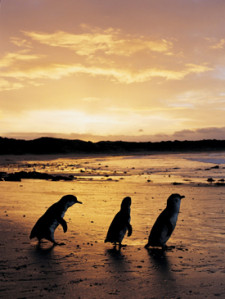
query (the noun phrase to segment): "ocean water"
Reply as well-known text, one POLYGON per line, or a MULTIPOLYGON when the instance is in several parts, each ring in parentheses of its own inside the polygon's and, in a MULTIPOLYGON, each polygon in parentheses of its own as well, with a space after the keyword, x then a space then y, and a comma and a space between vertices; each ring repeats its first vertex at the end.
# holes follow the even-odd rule
POLYGON ((191 154, 190 157, 185 158, 190 160, 202 162, 207 163, 209 163, 221 165, 225 165, 225 152, 214 152, 210 153, 209 151, 209 153, 191 154))
POLYGON ((34 156, 30 157, 26 156, 16 157, 7 157, 2 156, 0 162, 0 171, 11 173, 21 171, 25 171, 29 172, 34 171, 45 173, 63 175, 67 176, 71 175, 80 180, 92 179, 93 180, 117 180, 124 179, 136 181, 145 179, 154 183, 179 183, 186 184, 191 182, 200 183, 206 183, 209 178, 222 183, 225 178, 225 152, 204 152, 202 153, 185 153, 163 154, 144 155, 122 156, 98 156, 76 157, 66 156, 60 157, 52 156, 48 157, 38 156, 34 156))

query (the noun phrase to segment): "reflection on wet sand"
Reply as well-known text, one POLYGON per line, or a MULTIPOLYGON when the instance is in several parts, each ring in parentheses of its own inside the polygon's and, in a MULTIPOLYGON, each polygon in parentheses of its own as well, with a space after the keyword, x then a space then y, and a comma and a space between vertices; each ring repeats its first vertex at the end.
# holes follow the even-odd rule
MULTIPOLYGON (((7 298, 71 298, 111 298, 116 295, 120 298, 189 298, 211 298, 218 296, 225 298, 223 265, 225 237, 224 232, 225 189, 223 185, 217 185, 207 182, 208 175, 216 181, 223 178, 225 164, 215 168, 212 164, 185 159, 183 155, 156 155, 152 157, 112 157, 84 159, 78 163, 69 161, 57 161, 61 166, 57 168, 58 173, 69 175, 78 164, 86 172, 80 172, 79 179, 71 181, 52 181, 36 179, 24 179, 20 182, 0 181, 1 188, 0 239, 0 280, 4 287, 0 291, 0 296, 7 298), (83 203, 82 209, 68 209, 64 220, 69 223, 66 235, 60 225, 56 231, 57 239, 65 241, 66 245, 53 247, 47 242, 42 244, 40 249, 36 247, 36 240, 30 242, 29 234, 35 220, 43 214, 47 208, 55 202, 55 198, 59 198, 66 194, 76 194, 83 203), (187 200, 183 201, 176 228, 168 242, 169 250, 163 252, 152 249, 148 251, 144 248, 151 228, 156 218, 165 207, 165 199, 172 193, 184 194, 187 200), (117 211, 123 197, 132 196, 131 222, 133 227, 133 233, 126 241, 127 247, 117 251, 103 242, 113 215, 117 211), (122 180, 115 180, 117 173, 122 180), (175 181, 183 184, 170 184, 175 181)), ((55 166, 45 159, 34 167, 39 172, 43 166, 43 171, 51 173, 55 166)), ((14 171, 16 164, 11 168, 6 164, 7 171, 14 171)), ((26 171, 30 170, 30 164, 22 163, 27 167, 26 171)), ((23 170, 22 165, 17 171, 23 170)))
POLYGON ((109 259, 109 267, 112 267, 113 272, 114 271, 121 272, 125 272, 127 270, 126 267, 126 259, 125 255, 121 253, 121 250, 119 250, 114 247, 114 248, 106 250, 106 255, 109 259))
MULTIPOLYGON (((173 274, 170 261, 171 257, 168 256, 166 251, 161 249, 153 248, 148 249, 148 250, 150 265, 150 269, 152 276, 151 275, 152 280, 152 284, 156 286, 158 290, 162 290, 163 297, 168 295, 171 294, 171 291, 175 293, 177 292, 177 289, 176 278, 173 274)), ((172 295, 171 298, 173 297, 172 295)))
POLYGON ((155 248, 151 248, 147 249, 150 259, 154 267, 153 268, 160 272, 160 276, 164 276, 168 277, 168 273, 169 275, 171 274, 170 269, 170 265, 166 251, 161 249, 155 248))
POLYGON ((51 246, 43 246, 43 241, 42 243, 38 243, 35 247, 35 251, 34 251, 37 255, 42 256, 46 256, 46 255, 50 256, 51 253, 55 246, 56 245, 52 244, 49 243, 47 244, 51 246))

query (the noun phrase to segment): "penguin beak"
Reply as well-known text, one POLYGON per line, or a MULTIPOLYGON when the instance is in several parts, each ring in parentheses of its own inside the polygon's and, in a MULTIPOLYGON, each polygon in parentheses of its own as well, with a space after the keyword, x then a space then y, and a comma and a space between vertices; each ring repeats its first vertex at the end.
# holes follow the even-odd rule
POLYGON ((78 201, 76 203, 82 204, 82 202, 78 201))
POLYGON ((181 194, 180 199, 185 198, 185 197, 186 196, 182 195, 181 194))

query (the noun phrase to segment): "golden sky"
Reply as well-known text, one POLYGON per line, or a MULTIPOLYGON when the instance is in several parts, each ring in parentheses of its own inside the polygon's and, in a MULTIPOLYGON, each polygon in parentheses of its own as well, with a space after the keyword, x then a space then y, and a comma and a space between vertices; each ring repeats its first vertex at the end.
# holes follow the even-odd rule
POLYGON ((53 0, 1 0, 0 17, 0 136, 23 138, 32 138, 42 136, 52 136, 87 139, 95 141, 100 139, 147 140, 221 138, 225 139, 225 123, 224 119, 225 97, 225 0, 67 0, 63 1, 53 0))

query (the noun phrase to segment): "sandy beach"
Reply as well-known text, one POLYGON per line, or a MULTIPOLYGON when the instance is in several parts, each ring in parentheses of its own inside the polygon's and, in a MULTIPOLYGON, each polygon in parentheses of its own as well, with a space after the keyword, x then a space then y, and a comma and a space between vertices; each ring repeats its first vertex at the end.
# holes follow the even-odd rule
POLYGON ((73 175, 74 179, 70 181, 55 181, 35 179, 23 179, 19 181, 0 181, 1 190, 0 199, 1 207, 0 220, 0 270, 1 276, 0 297, 5 298, 177 298, 225 298, 225 268, 224 264, 225 238, 225 224, 224 220, 225 202, 225 153, 201 153, 197 154, 177 154, 144 156, 88 157, 52 157, 0 156, 0 172, 9 173, 23 171, 35 171, 53 174, 73 175), (62 227, 58 227, 55 233, 56 240, 66 245, 52 247, 50 242, 44 242, 41 247, 37 247, 37 240, 29 240, 30 231, 37 220, 47 208, 66 194, 74 194, 84 205, 73 205, 67 212, 64 218, 68 225, 68 230, 64 235, 62 227), (151 228, 160 212, 165 208, 167 199, 171 193, 179 193, 184 195, 176 228, 167 244, 170 248, 166 251, 144 248, 151 228), (123 243, 127 245, 119 251, 114 250, 112 245, 104 241, 110 222, 120 208, 121 201, 126 196, 132 197, 131 216, 131 223, 133 227, 132 237, 125 237, 123 243))

